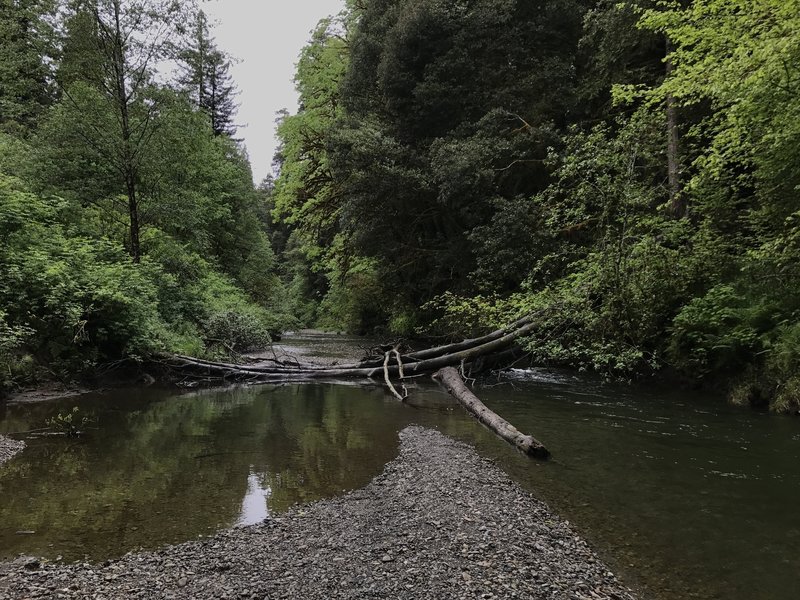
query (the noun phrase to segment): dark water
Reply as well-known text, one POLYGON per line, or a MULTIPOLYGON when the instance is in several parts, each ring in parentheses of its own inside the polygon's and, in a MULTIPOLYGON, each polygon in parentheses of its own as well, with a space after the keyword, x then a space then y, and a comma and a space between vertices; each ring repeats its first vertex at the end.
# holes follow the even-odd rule
MULTIPOLYGON (((486 403, 521 429, 535 433, 552 451, 556 460, 546 463, 528 461, 480 427, 434 386, 421 382, 412 392, 414 406, 403 406, 379 388, 326 384, 253 387, 179 395, 171 391, 127 390, 42 404, 9 406, 0 417, 0 432, 18 432, 42 427, 48 418, 77 406, 98 421, 85 439, 28 438, 28 449, 0 469, 0 557, 26 553, 51 557, 104 559, 140 547, 151 548, 209 534, 221 527, 256 522, 297 502, 306 502, 365 485, 397 452, 397 432, 411 422, 431 426, 470 442, 573 523, 623 577, 650 598, 793 599, 800 597, 800 421, 728 407, 717 399, 660 389, 605 386, 569 375, 534 371, 515 373, 512 382, 483 386, 479 393, 486 403)), ((291 344, 334 344, 329 340, 297 338, 291 344)))

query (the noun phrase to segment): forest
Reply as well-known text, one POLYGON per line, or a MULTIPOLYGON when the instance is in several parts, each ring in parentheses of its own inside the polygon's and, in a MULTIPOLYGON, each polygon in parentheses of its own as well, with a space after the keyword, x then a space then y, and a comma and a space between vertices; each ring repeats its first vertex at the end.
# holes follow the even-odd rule
POLYGON ((236 136, 236 87, 229 73, 232 58, 219 48, 199 4, 161 0, 0 0, 0 387, 11 389, 46 379, 92 378, 122 361, 143 361, 160 351, 217 358, 262 347, 283 330, 308 326, 398 338, 452 339, 491 331, 527 314, 538 323, 522 343, 535 364, 562 366, 627 380, 659 374, 723 392, 735 402, 790 412, 800 405, 800 0, 349 0, 344 13, 321 21, 298 59, 296 77, 300 109, 280 116, 274 175, 255 187, 246 152, 236 136))

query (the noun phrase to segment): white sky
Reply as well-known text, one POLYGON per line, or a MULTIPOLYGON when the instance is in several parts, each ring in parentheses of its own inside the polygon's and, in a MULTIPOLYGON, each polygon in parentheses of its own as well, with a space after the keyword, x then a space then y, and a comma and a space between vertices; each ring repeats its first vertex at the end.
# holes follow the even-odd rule
POLYGON ((238 99, 240 106, 236 122, 242 124, 237 135, 244 139, 250 157, 255 183, 260 182, 271 170, 272 159, 277 143, 274 136, 276 112, 286 107, 293 115, 297 109, 297 97, 293 81, 295 66, 302 48, 310 38, 310 34, 320 19, 336 14, 344 8, 344 0, 210 0, 201 4, 211 22, 218 21, 213 33, 219 48, 241 61, 231 67, 231 74, 240 92, 238 99))

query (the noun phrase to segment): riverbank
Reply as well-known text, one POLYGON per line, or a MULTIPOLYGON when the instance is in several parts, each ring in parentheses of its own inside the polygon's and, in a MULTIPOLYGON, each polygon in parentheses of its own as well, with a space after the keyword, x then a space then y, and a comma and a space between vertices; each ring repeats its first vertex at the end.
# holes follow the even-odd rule
POLYGON ((0 465, 1 465, 12 458, 24 449, 25 445, 23 441, 16 440, 0 435, 0 465))
POLYGON ((97 391, 104 389, 99 386, 91 389, 88 387, 78 387, 74 386, 68 387, 58 384, 45 384, 39 386, 10 393, 3 401, 7 403, 30 403, 47 402, 60 399, 77 396, 93 391, 97 391))
POLYGON ((225 530, 210 538, 164 548, 159 551, 128 555, 101 565, 44 563, 25 558, 0 565, 0 599, 33 597, 54 598, 376 598, 633 598, 630 591, 621 584, 572 529, 490 463, 480 458, 472 448, 427 428, 409 427, 401 432, 400 454, 368 486, 337 498, 299 507, 259 525, 225 530))

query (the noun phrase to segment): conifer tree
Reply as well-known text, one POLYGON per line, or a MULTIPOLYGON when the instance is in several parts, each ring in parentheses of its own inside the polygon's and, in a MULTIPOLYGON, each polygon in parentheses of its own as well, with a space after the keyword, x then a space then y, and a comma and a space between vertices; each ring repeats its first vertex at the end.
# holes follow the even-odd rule
POLYGON ((214 134, 233 136, 237 130, 233 121, 237 107, 235 100, 238 93, 230 75, 231 57, 217 48, 209 26, 207 17, 203 11, 199 11, 190 37, 180 54, 183 70, 180 83, 197 108, 205 112, 209 117, 214 134))
POLYGON ((31 129, 44 109, 53 102, 55 95, 50 65, 55 53, 54 33, 48 18, 54 13, 56 7, 54 0, 0 0, 0 129, 24 134, 31 129))

